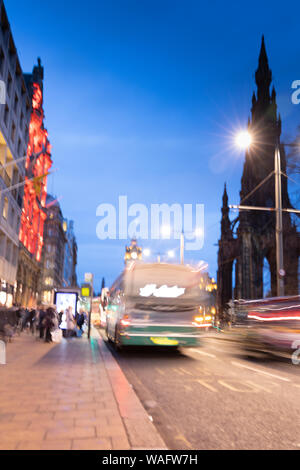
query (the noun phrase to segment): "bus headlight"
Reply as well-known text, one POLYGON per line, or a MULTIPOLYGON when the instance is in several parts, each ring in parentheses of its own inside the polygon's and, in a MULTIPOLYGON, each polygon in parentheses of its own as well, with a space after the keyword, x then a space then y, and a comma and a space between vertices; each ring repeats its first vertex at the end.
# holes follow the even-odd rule
POLYGON ((210 327, 212 323, 211 324, 212 319, 212 316, 210 315, 206 316, 195 316, 192 324, 197 327, 202 327, 202 328, 206 327, 210 327))
POLYGON ((130 325, 130 318, 128 314, 125 314, 120 321, 121 326, 126 327, 130 325))

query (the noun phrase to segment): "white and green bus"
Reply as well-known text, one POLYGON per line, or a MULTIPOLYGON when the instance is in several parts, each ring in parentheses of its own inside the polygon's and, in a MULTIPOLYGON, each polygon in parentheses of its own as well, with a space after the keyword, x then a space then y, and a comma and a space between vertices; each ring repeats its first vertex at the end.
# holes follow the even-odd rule
POLYGON ((163 263, 135 263, 126 268, 113 284, 109 292, 106 321, 106 333, 109 340, 115 343, 116 347, 135 345, 186 347, 197 345, 202 332, 212 326, 212 313, 214 309, 214 300, 212 294, 203 288, 200 282, 201 274, 198 270, 186 265, 178 265, 163 263))

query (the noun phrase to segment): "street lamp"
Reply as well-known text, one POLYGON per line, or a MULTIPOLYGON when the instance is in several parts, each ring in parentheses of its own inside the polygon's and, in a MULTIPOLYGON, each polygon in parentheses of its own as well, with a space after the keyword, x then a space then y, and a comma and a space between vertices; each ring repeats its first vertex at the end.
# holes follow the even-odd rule
MULTIPOLYGON (((263 207, 241 206, 243 205, 235 206, 229 206, 234 208, 256 210, 275 210, 276 214, 276 264, 277 292, 277 296, 284 296, 284 277, 285 273, 284 269, 283 250, 283 237, 282 214, 283 211, 294 212, 299 213, 300 211, 289 209, 282 209, 282 200, 281 177, 281 168, 280 147, 279 140, 278 138, 275 145, 274 164, 274 171, 269 174, 260 184, 259 186, 268 179, 274 172, 275 178, 275 209, 263 207)), ((250 133, 246 131, 242 131, 237 135, 236 140, 237 145, 241 148, 247 149, 251 146, 253 139, 250 133)), ((281 144, 285 146, 289 144, 281 144)))
POLYGON ((142 253, 143 253, 144 256, 149 257, 151 253, 149 249, 147 248, 145 248, 142 253))
MULTIPOLYGON (((185 241, 185 234, 192 234, 196 237, 200 237, 203 233, 203 229, 199 227, 198 227, 192 232, 185 232, 182 230, 180 234, 180 264, 184 265, 184 261, 185 241)), ((162 226, 161 231, 162 236, 166 238, 170 238, 171 233, 171 229, 169 225, 166 225, 162 226)), ((174 254, 173 256, 170 257, 174 257, 174 254)))
POLYGON ((237 146, 241 148, 241 149, 245 149, 249 147, 250 146, 252 142, 252 138, 251 134, 247 131, 242 131, 238 133, 236 137, 236 142, 237 146))

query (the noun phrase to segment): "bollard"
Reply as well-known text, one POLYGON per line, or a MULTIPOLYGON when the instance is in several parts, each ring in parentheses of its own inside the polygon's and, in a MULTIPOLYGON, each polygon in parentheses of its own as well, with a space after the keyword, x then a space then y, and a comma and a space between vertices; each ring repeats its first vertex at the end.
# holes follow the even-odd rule
POLYGON ((6 346, 4 341, 0 341, 0 365, 5 365, 6 363, 6 346))

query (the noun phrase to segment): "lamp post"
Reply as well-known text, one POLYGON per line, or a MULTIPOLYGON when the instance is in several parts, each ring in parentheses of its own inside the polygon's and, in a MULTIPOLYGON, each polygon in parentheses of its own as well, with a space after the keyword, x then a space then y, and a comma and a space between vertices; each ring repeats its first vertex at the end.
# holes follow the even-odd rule
MULTIPOLYGON (((201 235, 203 233, 201 228, 197 227, 194 232, 184 232, 183 229, 180 233, 180 264, 184 266, 185 243, 185 234, 192 234, 196 237, 201 235)), ((170 237, 171 232, 171 228, 168 226, 163 226, 162 230, 162 234, 167 237, 170 237)), ((176 235, 178 235, 178 232, 176 232, 176 235)))
POLYGON ((88 318, 88 339, 90 339, 91 327, 91 318, 92 312, 93 294, 93 283, 94 277, 92 273, 85 273, 85 281, 88 285, 89 283, 90 297, 90 306, 88 318))
POLYGON ((183 266, 184 262, 184 253, 185 245, 184 232, 182 231, 180 235, 180 262, 183 266))
POLYGON ((275 149, 275 159, 274 163, 275 171, 275 199, 276 221, 276 256, 277 278, 277 296, 284 296, 284 281, 283 277, 285 273, 284 271, 283 248, 282 216, 282 202, 281 179, 281 166, 280 151, 278 141, 275 149))

